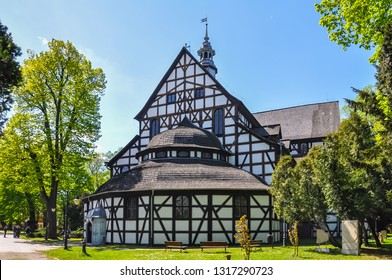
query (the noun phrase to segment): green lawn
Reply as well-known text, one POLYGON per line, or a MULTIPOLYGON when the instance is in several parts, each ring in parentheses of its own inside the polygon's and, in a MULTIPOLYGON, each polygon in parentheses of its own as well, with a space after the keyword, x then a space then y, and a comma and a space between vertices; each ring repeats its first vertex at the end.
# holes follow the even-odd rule
MULTIPOLYGON (((202 251, 197 247, 191 247, 185 253, 178 250, 166 250, 162 247, 152 247, 118 246, 112 245, 97 247, 87 247, 87 255, 83 255, 79 242, 70 240, 68 250, 61 248, 50 250, 45 252, 50 259, 71 260, 226 260, 226 255, 230 254, 232 260, 242 260, 242 250, 238 247, 228 247, 226 254, 223 249, 211 249, 202 251)), ((340 250, 331 246, 321 246, 323 248, 330 247, 330 253, 319 253, 314 250, 320 246, 316 245, 314 240, 308 240, 302 241, 299 250, 299 257, 292 257, 293 249, 291 246, 279 246, 273 247, 265 245, 262 250, 258 249, 253 250, 251 254, 251 260, 364 260, 387 259, 392 259, 392 237, 391 234, 383 245, 383 248, 375 248, 372 239, 370 242, 371 247, 363 247, 359 256, 344 255, 340 253, 340 250)))

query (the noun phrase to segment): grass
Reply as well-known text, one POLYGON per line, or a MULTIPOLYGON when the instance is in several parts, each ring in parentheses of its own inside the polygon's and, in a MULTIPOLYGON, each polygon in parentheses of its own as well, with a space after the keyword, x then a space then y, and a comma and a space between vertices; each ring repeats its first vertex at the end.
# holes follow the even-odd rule
MULTIPOLYGON (((223 249, 212 249, 201 251, 199 247, 191 247, 186 252, 177 250, 169 250, 165 251, 164 247, 146 247, 124 246, 112 245, 96 247, 87 247, 87 254, 83 254, 80 243, 75 240, 70 240, 68 249, 59 248, 50 250, 44 252, 49 259, 72 260, 226 260, 226 255, 231 255, 231 260, 243 260, 241 248, 237 247, 228 247, 226 254, 223 249)), ((373 240, 370 240, 370 247, 363 247, 359 256, 347 255, 341 254, 340 249, 334 247, 330 245, 322 246, 322 248, 330 248, 330 253, 321 253, 314 250, 320 246, 315 244, 315 240, 304 240, 300 241, 299 254, 298 258, 293 256, 293 247, 289 246, 281 246, 273 247, 265 245, 261 250, 257 248, 251 252, 250 259, 253 260, 367 260, 388 259, 392 260, 392 238, 391 234, 383 245, 383 248, 376 248, 373 240)), ((41 242, 37 240, 33 242, 41 242)))

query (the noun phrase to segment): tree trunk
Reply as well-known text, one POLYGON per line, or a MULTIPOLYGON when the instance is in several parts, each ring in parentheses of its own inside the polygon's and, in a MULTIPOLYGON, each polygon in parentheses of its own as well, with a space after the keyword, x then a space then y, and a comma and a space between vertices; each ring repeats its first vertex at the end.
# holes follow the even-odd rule
POLYGON ((47 213, 48 221, 47 219, 48 225, 48 238, 51 239, 57 239, 57 215, 56 202, 56 198, 50 197, 48 201, 47 209, 47 213))
POLYGON ((37 221, 35 215, 36 215, 34 198, 33 197, 30 193, 25 193, 25 195, 29 208, 29 219, 26 225, 30 227, 33 231, 37 229, 37 221))
POLYGON ((319 229, 327 230, 329 238, 329 242, 335 247, 340 248, 342 248, 342 244, 338 241, 335 238, 331 232, 326 222, 323 222, 322 224, 318 222, 314 223, 313 222, 314 227, 318 228, 319 229))
POLYGON ((369 220, 369 227, 375 240, 376 246, 377 247, 382 247, 382 245, 378 237, 378 231, 377 233, 374 225, 374 220, 369 220))
POLYGON ((363 234, 364 246, 369 247, 369 242, 368 237, 367 230, 364 225, 363 230, 363 234))

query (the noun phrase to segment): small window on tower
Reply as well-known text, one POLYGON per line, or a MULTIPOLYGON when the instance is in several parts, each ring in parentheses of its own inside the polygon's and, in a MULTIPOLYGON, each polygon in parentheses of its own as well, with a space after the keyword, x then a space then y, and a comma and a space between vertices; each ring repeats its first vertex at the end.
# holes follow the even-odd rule
POLYGON ((205 92, 204 88, 197 88, 195 91, 195 98, 200 98, 204 97, 205 93, 205 92))
POLYGON ((170 104, 175 103, 176 99, 176 94, 174 93, 170 94, 168 94, 167 97, 167 103, 170 104))

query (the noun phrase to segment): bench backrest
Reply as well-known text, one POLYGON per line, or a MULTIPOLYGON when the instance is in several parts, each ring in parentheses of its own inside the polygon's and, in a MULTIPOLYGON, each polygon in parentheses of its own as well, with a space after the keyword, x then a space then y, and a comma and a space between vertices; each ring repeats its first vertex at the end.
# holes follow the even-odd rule
POLYGON ((182 246, 182 242, 178 241, 165 241, 165 245, 168 246, 182 246))
POLYGON ((200 242, 200 246, 227 246, 227 242, 213 241, 207 241, 203 242, 200 242))

